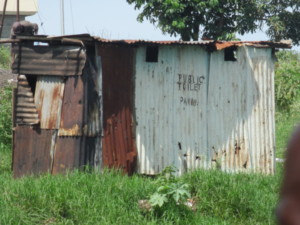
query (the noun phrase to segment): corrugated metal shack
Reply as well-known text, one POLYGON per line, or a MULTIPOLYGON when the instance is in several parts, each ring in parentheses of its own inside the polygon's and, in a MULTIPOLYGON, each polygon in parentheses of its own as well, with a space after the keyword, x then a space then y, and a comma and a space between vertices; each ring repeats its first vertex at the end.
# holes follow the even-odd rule
POLYGON ((275 134, 274 129, 274 48, 290 48, 290 44, 267 42, 218 42, 210 41, 188 42, 177 41, 155 42, 150 41, 108 40, 86 35, 57 37, 36 36, 32 37, 16 37, 12 42, 13 61, 12 71, 19 74, 18 85, 14 95, 13 124, 13 172, 16 177, 26 174, 35 174, 48 171, 54 174, 77 168, 88 166, 100 170, 104 167, 118 167, 128 173, 157 174, 166 166, 173 165, 179 169, 179 174, 192 169, 216 167, 226 171, 257 171, 268 174, 274 173, 275 134))

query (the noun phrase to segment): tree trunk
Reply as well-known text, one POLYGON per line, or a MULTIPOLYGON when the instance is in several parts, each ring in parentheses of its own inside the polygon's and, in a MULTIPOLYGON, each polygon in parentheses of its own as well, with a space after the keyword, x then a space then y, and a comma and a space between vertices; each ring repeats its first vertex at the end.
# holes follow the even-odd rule
POLYGON ((198 41, 199 39, 199 26, 197 23, 195 26, 194 24, 193 31, 193 36, 192 37, 193 41, 198 41))

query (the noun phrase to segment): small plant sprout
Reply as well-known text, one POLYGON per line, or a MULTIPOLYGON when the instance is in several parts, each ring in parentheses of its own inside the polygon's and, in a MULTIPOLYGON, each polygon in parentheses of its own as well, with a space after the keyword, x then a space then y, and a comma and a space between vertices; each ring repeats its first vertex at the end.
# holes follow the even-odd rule
POLYGON ((168 204, 184 205, 191 196, 190 190, 189 189, 189 185, 186 183, 184 183, 177 178, 176 178, 174 174, 176 171, 175 167, 171 166, 167 167, 166 167, 158 177, 156 181, 155 181, 158 186, 158 187, 155 192, 151 195, 150 196, 149 202, 153 208, 158 207, 162 207, 168 204))

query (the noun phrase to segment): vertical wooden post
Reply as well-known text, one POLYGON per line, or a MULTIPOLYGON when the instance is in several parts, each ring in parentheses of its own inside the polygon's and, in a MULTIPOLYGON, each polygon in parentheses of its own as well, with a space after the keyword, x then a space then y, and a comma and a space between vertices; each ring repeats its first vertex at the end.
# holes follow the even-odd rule
POLYGON ((2 16, 1 20, 0 31, 0 39, 1 37, 4 24, 5 13, 6 13, 7 0, 5 0, 3 8, 2 16))

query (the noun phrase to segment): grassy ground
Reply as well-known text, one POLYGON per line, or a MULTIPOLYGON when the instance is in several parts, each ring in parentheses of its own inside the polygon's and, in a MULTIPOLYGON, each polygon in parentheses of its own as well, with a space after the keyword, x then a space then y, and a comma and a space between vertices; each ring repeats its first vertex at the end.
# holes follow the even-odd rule
POLYGON ((271 176, 236 174, 236 175, 225 174, 219 171, 198 171, 187 174, 181 178, 190 185, 193 195, 198 199, 196 212, 174 205, 164 208, 158 213, 144 213, 138 207, 138 200, 147 198, 157 188, 152 178, 147 178, 136 175, 131 177, 124 176, 114 171, 107 171, 102 174, 76 172, 63 176, 55 176, 45 175, 38 177, 27 177, 16 180, 12 179, 9 171, 3 171, 0 176, 1 193, 0 198, 0 218, 1 224, 121 224, 227 224, 274 224, 273 212, 276 204, 280 180, 280 176, 271 176))
POLYGON ((296 102, 291 108, 291 109, 290 113, 280 112, 277 111, 275 116, 276 120, 276 157, 280 158, 284 158, 284 154, 286 147, 288 139, 292 132, 300 121, 300 97, 296 102))
POLYGON ((197 211, 195 212, 177 207, 176 205, 163 209, 161 214, 145 213, 138 208, 138 200, 147 198, 157 187, 153 179, 136 175, 131 177, 124 176, 114 171, 107 171, 103 174, 76 172, 61 176, 44 175, 37 177, 26 177, 15 180, 11 177, 10 166, 11 156, 9 150, 1 153, 0 178, 1 193, 0 198, 0 224, 124 224, 210 224, 214 225, 221 224, 274 224, 274 209, 276 205, 280 183, 281 167, 277 176, 266 176, 255 174, 226 174, 219 171, 197 171, 187 174, 180 179, 189 184, 192 194, 197 198, 197 211))
MULTIPOLYGON (((277 201, 282 169, 279 164, 276 176, 266 176, 255 174, 226 174, 216 170, 210 171, 196 171, 179 178, 190 186, 192 194, 197 200, 197 212, 174 205, 163 208, 158 212, 143 213, 138 207, 138 200, 148 198, 157 188, 154 179, 135 175, 131 177, 124 176, 115 171, 107 171, 102 174, 76 172, 61 176, 44 175, 37 177, 26 177, 16 180, 12 178, 10 169, 11 161, 11 152, 9 144, 0 146, 0 224, 20 224, 24 225, 45 224, 121 224, 201 224, 210 225, 226 224, 230 225, 241 224, 274 224, 274 210, 277 201)), ((276 112, 277 157, 282 157, 287 139, 296 122, 300 119, 299 108, 300 100, 289 115, 276 112)), ((7 137, 0 137, 7 142, 7 137)))

